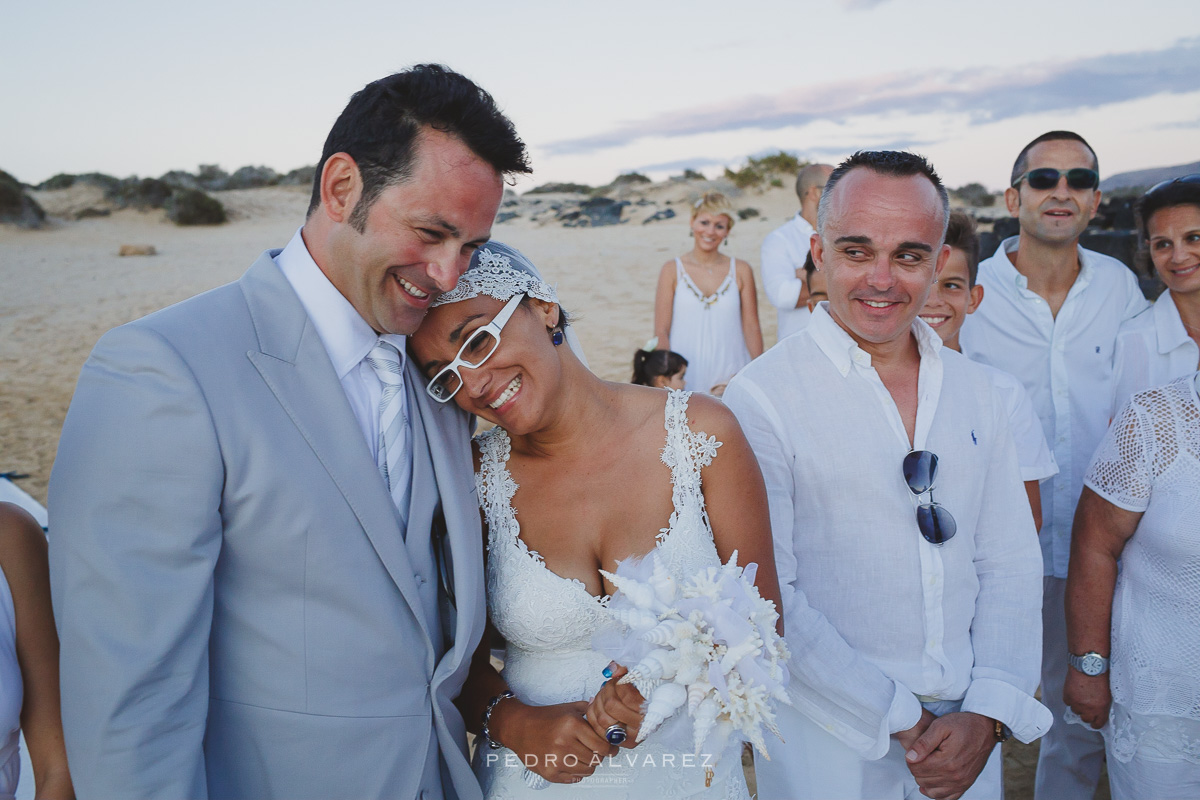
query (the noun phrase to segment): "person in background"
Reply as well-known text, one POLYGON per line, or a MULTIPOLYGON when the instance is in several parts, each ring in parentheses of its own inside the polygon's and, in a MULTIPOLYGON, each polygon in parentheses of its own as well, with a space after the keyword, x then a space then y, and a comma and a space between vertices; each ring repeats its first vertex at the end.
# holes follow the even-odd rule
POLYGON ((777 341, 803 328, 807 324, 810 312, 803 265, 809 252, 810 240, 816 226, 818 202, 832 168, 829 164, 811 164, 798 171, 795 188, 800 204, 799 212, 786 223, 772 232, 764 239, 761 250, 762 277, 765 291, 769 300, 777 309, 777 341))
POLYGON ((1199 372, 1133 395, 1110 427, 1089 468, 1075 518, 1066 599, 1067 636, 1073 658, 1064 688, 1065 700, 1080 721, 1103 731, 1109 780, 1113 800, 1180 800, 1200 797, 1200 675, 1195 662, 1200 649, 1200 461, 1200 378, 1199 372))
POLYGON ((1114 394, 1112 408, 1114 416, 1134 392, 1163 384, 1200 368, 1200 172, 1158 184, 1141 197, 1135 206, 1143 248, 1167 289, 1149 310, 1143 312, 1123 325, 1118 334, 1114 358, 1114 394))
POLYGON ((1065 708, 1062 695, 1068 657, 1063 606, 1073 517, 1089 461, 1108 426, 1113 385, 1113 354, 1119 325, 1148 306, 1133 272, 1118 260, 1079 247, 1079 239, 1100 204, 1098 160, 1091 146, 1074 131, 1052 131, 1037 137, 1022 149, 1015 161, 1005 199, 1009 213, 1019 220, 1020 234, 1004 240, 995 254, 980 264, 978 281, 989 298, 965 324, 959 336, 965 355, 1016 375, 1028 392, 1060 471, 1042 488, 1043 523, 1040 538, 1044 567, 1042 696, 1057 721, 1041 744, 1034 800, 1091 800, 1103 761, 1103 740, 1091 730, 1063 724, 1065 708))
POLYGON ((1040 660, 1040 554, 1003 403, 983 367, 948 349, 917 316, 949 253, 943 242, 948 210, 948 193, 930 164, 915 153, 858 152, 832 172, 822 199, 812 257, 827 279, 829 300, 815 308, 810 324, 754 361, 733 379, 723 400, 739 419, 765 479, 788 645, 791 707, 779 707, 777 722, 785 743, 771 742, 771 760, 755 763, 760 799, 825 800, 927 798, 998 798, 1002 792, 999 743, 1011 735, 1026 743, 1040 737, 1050 725, 1050 713, 1034 697, 1040 660))
POLYGON ((13 799, 20 775, 19 735, 23 730, 34 772, 35 795, 42 800, 65 800, 74 796, 62 730, 58 664, 59 648, 51 604, 46 539, 41 527, 28 512, 13 504, 0 501, 0 798, 13 799))
POLYGON ((805 285, 808 297, 807 306, 811 313, 818 303, 828 300, 827 284, 823 273, 816 268, 810 252, 806 255, 803 268, 805 275, 805 285))
MULTIPOLYGON (((946 347, 961 352, 959 333, 967 316, 975 312, 984 298, 984 289, 976 283, 979 255, 979 242, 974 221, 966 212, 957 209, 951 213, 945 243, 951 248, 949 257, 919 315, 939 336, 946 347)), ((1047 445, 1041 424, 1021 382, 1011 374, 983 363, 1006 406, 1017 450, 1018 461, 1036 527, 1040 529, 1042 516, 1039 482, 1057 474, 1058 467, 1047 445)))
POLYGON ((659 388, 683 389, 688 365, 687 360, 679 354, 668 350, 656 349, 657 342, 652 338, 647 346, 635 352, 633 360, 633 371, 631 383, 659 388))
POLYGON ((733 227, 736 214, 729 200, 718 192, 709 192, 694 204, 690 224, 694 245, 691 251, 664 264, 658 280, 655 303, 655 334, 660 348, 674 351, 687 358, 689 369, 685 382, 687 390, 718 394, 737 371, 764 351, 758 315, 756 291, 752 270, 747 262, 723 254, 720 249, 733 227))

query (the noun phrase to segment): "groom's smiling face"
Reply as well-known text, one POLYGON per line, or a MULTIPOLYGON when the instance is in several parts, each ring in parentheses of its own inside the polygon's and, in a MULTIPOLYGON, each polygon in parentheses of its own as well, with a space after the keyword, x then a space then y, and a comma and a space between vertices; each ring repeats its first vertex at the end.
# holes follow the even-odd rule
MULTIPOLYGON (((502 196, 503 182, 497 171, 454 136, 427 129, 418 138, 410 176, 403 182, 386 187, 371 204, 360 232, 350 221, 357 190, 350 190, 342 219, 331 233, 328 265, 322 267, 331 281, 377 333, 410 334, 417 328, 436 294, 451 289, 468 266, 472 253, 489 238, 491 227, 502 196)), ((357 169, 351 159, 352 183, 357 179, 357 169)))

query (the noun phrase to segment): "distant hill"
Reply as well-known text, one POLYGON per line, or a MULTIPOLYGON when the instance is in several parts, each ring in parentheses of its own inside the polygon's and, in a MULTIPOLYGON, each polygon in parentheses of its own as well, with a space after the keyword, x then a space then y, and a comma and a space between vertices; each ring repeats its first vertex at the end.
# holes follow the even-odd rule
POLYGON ((1189 174, 1200 172, 1200 161, 1188 164, 1131 171, 1115 174, 1101 181, 1100 189, 1105 192, 1128 193, 1132 190, 1145 190, 1162 181, 1189 174))

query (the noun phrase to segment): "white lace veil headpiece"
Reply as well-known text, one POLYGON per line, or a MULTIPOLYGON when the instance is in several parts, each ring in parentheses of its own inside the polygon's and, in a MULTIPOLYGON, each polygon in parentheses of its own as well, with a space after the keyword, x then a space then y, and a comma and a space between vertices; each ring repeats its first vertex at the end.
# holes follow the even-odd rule
MULTIPOLYGON (((517 294, 524 294, 551 303, 559 303, 555 289, 544 281, 536 268, 520 251, 496 240, 490 240, 473 253, 467 271, 459 278, 455 287, 436 298, 431 305, 435 307, 465 300, 484 295, 506 302, 517 294)), ((563 331, 567 344, 586 367, 587 363, 580 342, 569 324, 563 324, 563 331)))

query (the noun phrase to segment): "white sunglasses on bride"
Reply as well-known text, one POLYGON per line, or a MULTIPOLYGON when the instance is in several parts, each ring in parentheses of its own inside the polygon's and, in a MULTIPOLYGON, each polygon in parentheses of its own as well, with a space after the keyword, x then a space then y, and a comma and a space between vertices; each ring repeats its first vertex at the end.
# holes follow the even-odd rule
POLYGON ((466 339, 451 363, 437 372, 427 385, 427 392, 431 398, 438 402, 443 403, 450 401, 461 387, 463 383, 459 368, 475 369, 483 365, 499 346, 501 331, 506 324, 525 295, 520 293, 510 298, 502 309, 491 322, 473 331, 466 339))

